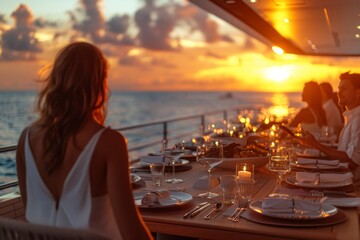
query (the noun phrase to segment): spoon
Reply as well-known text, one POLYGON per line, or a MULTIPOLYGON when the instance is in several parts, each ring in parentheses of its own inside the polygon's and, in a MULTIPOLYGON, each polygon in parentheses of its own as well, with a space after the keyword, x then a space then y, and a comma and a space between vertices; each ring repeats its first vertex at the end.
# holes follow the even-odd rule
POLYGON ((205 220, 209 220, 214 212, 218 211, 223 207, 223 203, 219 202, 217 204, 216 202, 213 208, 208 214, 203 217, 205 220))

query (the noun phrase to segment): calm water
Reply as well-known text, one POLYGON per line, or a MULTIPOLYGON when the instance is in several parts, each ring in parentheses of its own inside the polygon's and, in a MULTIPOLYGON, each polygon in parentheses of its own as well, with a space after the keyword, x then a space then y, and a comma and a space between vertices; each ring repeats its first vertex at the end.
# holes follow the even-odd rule
MULTIPOLYGON (((236 92, 232 93, 233 98, 222 98, 226 94, 222 92, 112 92, 108 108, 108 116, 106 124, 114 128, 119 128, 138 124, 184 116, 195 115, 205 112, 216 110, 242 106, 246 107, 280 105, 286 105, 297 108, 302 106, 301 97, 301 93, 288 93, 284 94, 266 93, 236 92)), ((19 135, 24 127, 34 120, 36 116, 33 111, 34 107, 35 92, 0 92, 0 147, 16 145, 19 135)), ((129 148, 133 147, 145 140, 149 140, 152 135, 162 136, 162 129, 160 125, 159 127, 150 127, 135 131, 127 131, 122 133, 128 138, 129 144, 129 148)), ((6 182, 16 179, 16 173, 14 157, 15 153, 0 154, 0 183, 6 182)), ((177 126, 168 126, 176 129, 185 128, 189 131, 196 132, 200 120, 196 120, 196 124, 192 123, 174 124, 177 126)), ((132 158, 139 153, 131 153, 132 158)), ((215 121, 216 115, 213 119, 207 121, 215 121)))

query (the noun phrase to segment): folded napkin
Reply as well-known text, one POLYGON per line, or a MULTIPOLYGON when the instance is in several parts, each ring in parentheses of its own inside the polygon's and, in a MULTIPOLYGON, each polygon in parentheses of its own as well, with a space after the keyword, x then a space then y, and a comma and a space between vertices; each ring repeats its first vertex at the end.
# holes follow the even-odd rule
POLYGON ((317 149, 309 148, 304 150, 304 154, 315 155, 316 155, 320 156, 321 152, 317 149))
POLYGON ((290 199, 269 198, 262 201, 262 208, 265 213, 291 213, 295 212, 295 210, 307 211, 316 212, 314 211, 319 211, 321 208, 321 203, 308 200, 290 199))
POLYGON ((324 183, 326 182, 330 183, 343 182, 352 179, 353 175, 351 172, 345 173, 324 173, 318 174, 320 173, 300 172, 296 172, 296 181, 299 182, 314 182, 318 180, 319 180, 320 183, 324 183))
POLYGON ((160 163, 164 162, 165 164, 169 164, 171 161, 170 156, 143 156, 141 157, 140 158, 140 163, 145 164, 156 163, 160 163))
POLYGON ((170 192, 164 189, 160 189, 155 191, 151 191, 147 192, 142 198, 141 201, 141 205, 145 207, 149 207, 153 205, 154 204, 167 205, 176 204, 178 200, 172 197, 171 196, 170 192))
POLYGON ((318 165, 324 165, 335 166, 339 165, 340 161, 338 160, 328 160, 314 159, 302 158, 298 158, 297 160, 298 164, 303 165, 313 164, 318 165))
POLYGON ((358 197, 348 198, 331 198, 329 197, 325 199, 325 203, 327 203, 334 206, 343 207, 360 207, 360 198, 358 197))

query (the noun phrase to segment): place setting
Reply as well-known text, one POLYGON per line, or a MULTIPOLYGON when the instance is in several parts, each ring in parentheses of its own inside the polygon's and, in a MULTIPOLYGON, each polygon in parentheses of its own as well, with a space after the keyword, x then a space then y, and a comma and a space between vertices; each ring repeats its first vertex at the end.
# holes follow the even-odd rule
POLYGON ((297 160, 296 161, 291 163, 291 168, 296 170, 297 169, 318 170, 331 170, 348 171, 349 164, 347 163, 342 163, 338 160, 328 160, 320 159, 312 158, 314 159, 304 158, 297 158, 297 160))

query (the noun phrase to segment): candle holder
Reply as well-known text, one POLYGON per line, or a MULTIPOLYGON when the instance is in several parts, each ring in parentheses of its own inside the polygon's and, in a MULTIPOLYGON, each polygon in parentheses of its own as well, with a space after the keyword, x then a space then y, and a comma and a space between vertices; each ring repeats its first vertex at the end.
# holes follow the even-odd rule
POLYGON ((254 168, 255 170, 254 164, 246 163, 237 163, 236 166, 236 170, 235 175, 236 175, 238 179, 249 180, 254 180, 254 168))

